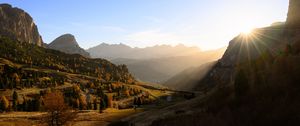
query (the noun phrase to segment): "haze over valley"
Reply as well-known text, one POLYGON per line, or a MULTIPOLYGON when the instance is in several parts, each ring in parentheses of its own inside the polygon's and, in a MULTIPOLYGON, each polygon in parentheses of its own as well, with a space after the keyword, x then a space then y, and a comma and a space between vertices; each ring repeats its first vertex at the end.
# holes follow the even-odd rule
POLYGON ((116 64, 123 64, 127 65, 130 72, 138 79, 142 81, 150 82, 155 83, 162 83, 164 82, 176 74, 182 71, 191 67, 195 67, 200 65, 204 63, 214 61, 220 58, 224 52, 226 48, 221 48, 216 50, 206 51, 202 51, 196 47, 188 47, 182 44, 176 46, 164 45, 159 45, 151 47, 141 48, 133 48, 128 46, 124 44, 115 44, 111 45, 104 43, 92 48, 87 50, 93 58, 103 58, 110 59, 110 61, 116 64))
POLYGON ((136 0, 128 1, 55 1, 49 0, 32 2, 15 0, 4 0, 0 5, 0 126, 176 126, 298 126, 300 122, 300 76, 300 0, 248 0, 240 1, 228 0, 198 1, 188 0, 140 1, 136 0))

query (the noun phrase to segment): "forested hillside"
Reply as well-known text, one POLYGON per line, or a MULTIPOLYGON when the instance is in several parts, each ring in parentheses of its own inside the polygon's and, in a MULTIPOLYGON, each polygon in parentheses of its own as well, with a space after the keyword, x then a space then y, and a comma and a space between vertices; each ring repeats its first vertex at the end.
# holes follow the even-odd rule
POLYGON ((86 75, 96 77, 100 80, 109 81, 113 81, 130 82, 130 83, 134 82, 134 79, 128 71, 127 67, 125 65, 121 65, 117 66, 104 59, 92 59, 86 58, 78 54, 66 54, 59 51, 52 50, 26 43, 21 43, 16 41, 12 41, 7 38, 1 37, 0 40, 1 44, 0 49, 0 53, 1 51, 0 57, 7 59, 15 63, 22 64, 21 66, 25 67, 34 68, 44 68, 66 72, 70 73, 86 75))

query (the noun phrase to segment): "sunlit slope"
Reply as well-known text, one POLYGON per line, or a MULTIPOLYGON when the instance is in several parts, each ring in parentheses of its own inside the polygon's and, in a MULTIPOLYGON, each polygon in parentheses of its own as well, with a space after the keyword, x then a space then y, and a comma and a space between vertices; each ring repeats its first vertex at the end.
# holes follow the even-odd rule
POLYGON ((45 48, 26 43, 21 43, 16 41, 12 41, 9 39, 1 36, 0 41, 0 57, 10 60, 15 63, 22 64, 25 66, 30 67, 46 68, 65 72, 86 75, 90 76, 97 77, 101 80, 109 81, 113 81, 130 82, 130 83, 134 82, 134 79, 128 71, 127 67, 125 65, 121 65, 117 66, 106 60, 102 59, 90 59, 82 56, 78 54, 72 54, 74 55, 64 53, 50 49, 45 48))

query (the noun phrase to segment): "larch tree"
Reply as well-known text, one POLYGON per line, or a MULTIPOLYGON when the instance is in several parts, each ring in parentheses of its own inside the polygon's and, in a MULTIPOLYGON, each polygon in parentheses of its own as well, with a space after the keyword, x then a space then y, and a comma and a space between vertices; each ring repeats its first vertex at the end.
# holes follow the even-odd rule
POLYGON ((48 113, 46 117, 42 120, 50 126, 59 126, 64 125, 68 123, 73 120, 76 116, 76 113, 71 110, 70 107, 65 104, 64 97, 62 93, 58 91, 54 91, 56 92, 52 92, 45 95, 43 99, 44 101, 44 107, 45 109, 48 113))
POLYGON ((7 111, 9 107, 9 102, 5 96, 2 96, 1 99, 1 105, 0 105, 2 110, 5 111, 7 111))

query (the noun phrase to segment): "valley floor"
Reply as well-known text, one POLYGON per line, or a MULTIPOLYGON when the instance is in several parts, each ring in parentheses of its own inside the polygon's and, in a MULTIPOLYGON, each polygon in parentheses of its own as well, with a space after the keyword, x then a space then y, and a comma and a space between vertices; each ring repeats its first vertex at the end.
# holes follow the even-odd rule
MULTIPOLYGON (((125 118, 135 117, 141 114, 144 115, 145 111, 148 115, 147 111, 151 113, 151 111, 156 112, 160 109, 162 109, 175 104, 179 102, 184 100, 184 99, 180 97, 176 97, 172 102, 168 102, 164 99, 161 99, 159 103, 147 105, 143 105, 142 107, 138 108, 135 110, 131 108, 127 109, 120 109, 109 108, 103 111, 103 113, 99 113, 99 111, 95 110, 85 110, 79 111, 76 118, 71 122, 73 123, 69 125, 76 126, 105 126, 113 122, 116 122, 121 120, 125 118)), ((8 112, 0 114, 0 126, 20 126, 18 125, 27 126, 33 126, 31 125, 39 126, 43 126, 40 121, 45 113, 46 112, 8 112)))
MULTIPOLYGON (((161 90, 161 88, 155 88, 150 86, 146 84, 142 84, 138 85, 130 85, 130 86, 149 92, 150 96, 154 97, 158 101, 147 105, 143 105, 135 110, 133 108, 125 109, 119 109, 109 108, 103 111, 103 113, 99 113, 99 110, 80 110, 71 125, 74 126, 105 126, 113 122, 119 121, 125 118, 136 117, 136 115, 142 114, 146 112, 156 111, 178 103, 185 100, 182 94, 178 93, 175 96, 174 92, 166 90, 161 90), (172 96, 171 101, 169 96, 172 96)), ((41 121, 42 117, 47 113, 45 112, 6 112, 0 114, 0 126, 20 126, 18 125, 27 126, 31 126, 33 125, 38 126, 42 126, 41 121)), ((42 89, 27 89, 25 90, 19 90, 18 93, 23 94, 35 92, 38 92, 42 89)), ((71 86, 70 84, 66 84, 61 86, 63 87, 58 86, 57 88, 63 88, 71 86)), ((3 91, 0 93, 5 94, 12 91, 3 91)), ((118 101, 121 102, 123 101, 118 101)))
MULTIPOLYGON (((81 111, 79 112, 77 116, 72 123, 73 126, 105 126, 112 122, 131 115, 139 113, 145 110, 141 109, 136 109, 138 110, 130 109, 124 109, 120 110, 116 109, 105 109, 103 113, 99 113, 99 112, 95 110, 81 111)), ((37 126, 41 125, 39 121, 44 114, 47 114, 43 112, 7 112, 9 113, 4 113, 0 115, 0 126, 20 126, 18 125, 27 126, 35 125, 37 126)))

